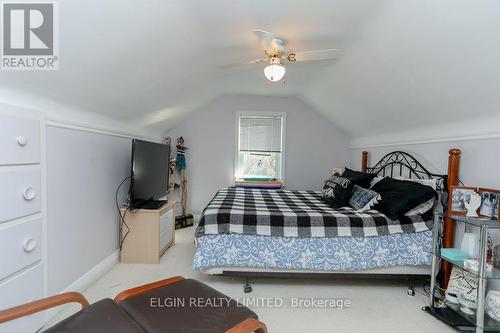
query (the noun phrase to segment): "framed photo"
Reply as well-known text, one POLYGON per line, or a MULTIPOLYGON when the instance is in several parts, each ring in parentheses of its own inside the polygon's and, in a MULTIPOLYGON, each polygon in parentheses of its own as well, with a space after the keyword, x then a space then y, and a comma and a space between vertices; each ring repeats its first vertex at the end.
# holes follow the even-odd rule
POLYGON ((452 186, 451 189, 451 198, 450 205, 449 209, 451 214, 460 215, 464 215, 468 212, 464 204, 469 202, 472 194, 477 193, 478 188, 474 187, 458 186, 452 186))
POLYGON ((491 218, 500 220, 499 216, 500 200, 500 190, 489 189, 483 188, 479 188, 479 193, 481 196, 481 205, 479 209, 479 215, 491 218))

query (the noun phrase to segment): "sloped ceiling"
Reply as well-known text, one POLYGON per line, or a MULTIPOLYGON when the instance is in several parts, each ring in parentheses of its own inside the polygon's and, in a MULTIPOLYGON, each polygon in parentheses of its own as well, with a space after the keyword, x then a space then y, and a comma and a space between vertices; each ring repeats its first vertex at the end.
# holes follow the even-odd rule
MULTIPOLYGON (((68 108, 100 113, 135 126, 164 132, 179 123, 185 115, 201 107, 208 101, 222 94, 238 94, 276 96, 298 95, 360 142, 367 138, 453 121, 462 122, 476 118, 487 119, 500 116, 500 2, 495 0, 380 0, 270 1, 122 0, 62 0, 60 4, 60 71, 0 72, 0 88, 21 92, 47 99, 68 108), (266 84, 263 74, 263 64, 221 69, 222 65, 259 58, 262 52, 249 30, 257 28, 268 30, 284 38, 290 51, 335 47, 342 51, 336 61, 288 65, 286 84, 266 84)), ((482 132, 497 131, 499 122, 483 121, 482 132)))

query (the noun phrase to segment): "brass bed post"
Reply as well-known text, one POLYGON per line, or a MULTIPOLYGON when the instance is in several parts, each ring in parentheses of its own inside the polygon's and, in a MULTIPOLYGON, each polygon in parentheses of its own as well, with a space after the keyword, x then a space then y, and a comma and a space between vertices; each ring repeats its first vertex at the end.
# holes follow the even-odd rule
MULTIPOLYGON (((449 150, 448 169, 447 187, 448 191, 448 211, 452 210, 451 209, 452 199, 451 186, 459 185, 459 171, 461 150, 455 148, 449 150)), ((443 247, 448 248, 453 247, 454 239, 454 223, 452 219, 448 217, 445 217, 444 220, 443 243, 443 247)), ((451 273, 451 264, 445 261, 443 262, 444 284, 444 288, 446 288, 448 283, 449 277, 451 273)))
POLYGON ((366 172, 367 168, 368 157, 368 153, 367 151, 363 151, 362 154, 362 159, 361 170, 362 172, 366 172))

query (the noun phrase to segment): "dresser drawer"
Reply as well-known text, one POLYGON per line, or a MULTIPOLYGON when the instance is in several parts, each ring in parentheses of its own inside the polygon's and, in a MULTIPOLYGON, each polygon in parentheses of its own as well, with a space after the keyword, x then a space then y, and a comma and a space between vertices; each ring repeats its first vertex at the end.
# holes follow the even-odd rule
POLYGON ((167 211, 162 215, 160 217, 160 251, 162 251, 165 247, 168 244, 173 240, 174 236, 174 210, 172 209, 167 211))
POLYGON ((0 165, 29 164, 36 164, 40 163, 40 120, 34 119, 0 115, 0 165))
POLYGON ((40 217, 19 223, 6 225, 0 224, 0 280, 36 262, 41 259, 42 243, 42 230, 40 217))
POLYGON ((167 229, 174 229, 174 211, 172 210, 168 210, 162 215, 160 215, 160 234, 164 233, 165 232, 169 230, 167 229))
MULTIPOLYGON (((39 264, 16 276, 8 279, 0 283, 0 309, 4 309, 32 301, 43 297, 43 273, 42 266, 39 264)), ((43 313, 39 313, 2 324, 0 324, 0 333, 27 332, 36 332, 43 324, 43 313)))
POLYGON ((40 211, 40 167, 30 167, 30 169, 14 170, 4 169, 0 169, 0 200, 2 207, 0 211, 0 222, 36 213, 40 211))
POLYGON ((160 234, 160 251, 161 251, 169 244, 173 241, 173 230, 170 229, 170 230, 160 234))

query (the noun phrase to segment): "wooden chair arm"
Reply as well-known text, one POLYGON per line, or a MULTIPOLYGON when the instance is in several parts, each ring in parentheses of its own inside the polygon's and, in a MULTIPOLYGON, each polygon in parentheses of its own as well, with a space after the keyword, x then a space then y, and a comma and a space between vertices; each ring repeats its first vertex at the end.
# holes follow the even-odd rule
POLYGON ((114 301, 117 303, 125 299, 142 294, 146 292, 172 284, 179 282, 185 279, 184 277, 180 276, 175 276, 170 278, 143 285, 133 288, 125 290, 121 292, 115 296, 114 301))
POLYGON ((226 333, 254 333, 252 332, 259 333, 267 333, 267 328, 265 324, 254 318, 247 318, 247 319, 234 326, 225 332, 226 333))
POLYGON ((68 303, 76 302, 81 304, 82 308, 88 307, 90 305, 86 298, 81 294, 77 292, 68 292, 53 296, 52 296, 21 305, 0 311, 0 323, 3 323, 9 321, 54 307, 68 303))

